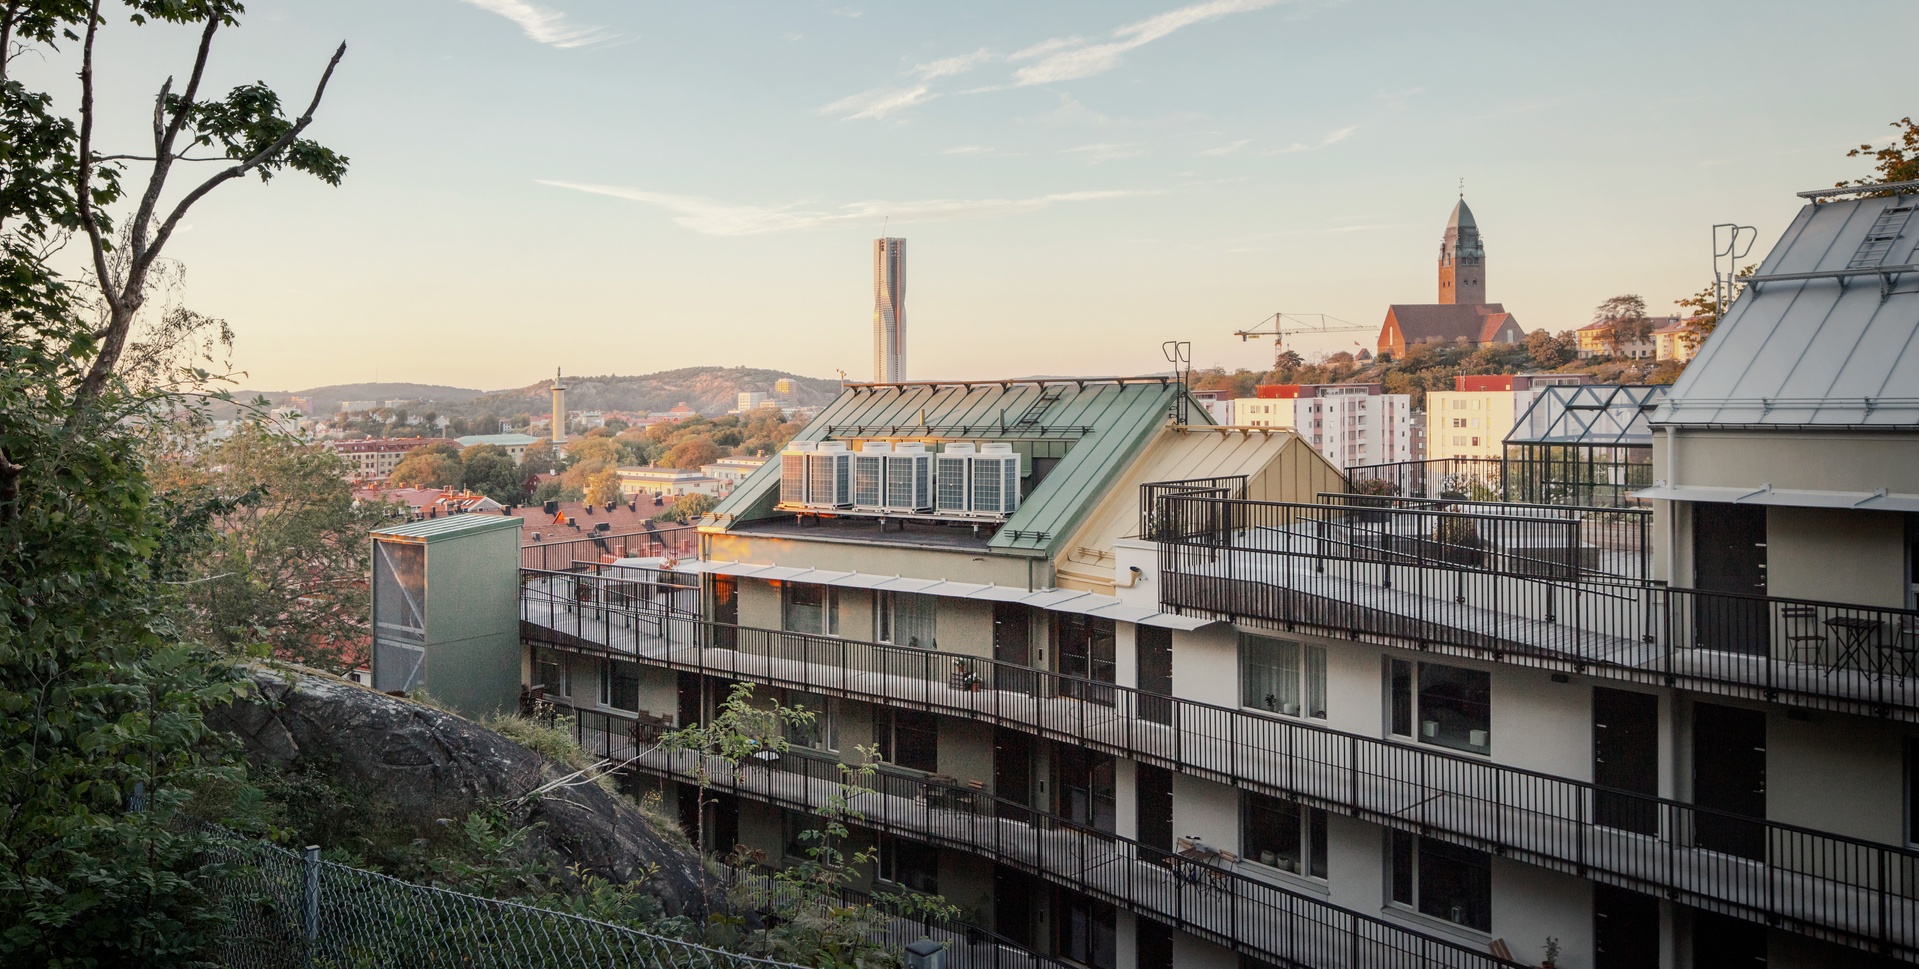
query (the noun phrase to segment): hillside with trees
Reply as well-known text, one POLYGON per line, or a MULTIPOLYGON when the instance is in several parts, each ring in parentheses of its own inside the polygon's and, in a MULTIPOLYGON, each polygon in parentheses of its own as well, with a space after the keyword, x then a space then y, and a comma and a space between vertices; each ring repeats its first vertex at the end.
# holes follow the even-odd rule
MULTIPOLYGON (((683 402, 702 415, 721 415, 735 408, 739 393, 749 391, 772 393, 776 381, 789 378, 794 383, 793 404, 797 406, 820 406, 836 397, 840 388, 838 379, 819 379, 759 368, 700 366, 633 376, 565 376, 567 409, 653 413, 665 412, 683 402)), ((522 388, 489 393, 441 410, 450 416, 472 418, 490 414, 497 419, 545 415, 550 409, 551 378, 522 388)))

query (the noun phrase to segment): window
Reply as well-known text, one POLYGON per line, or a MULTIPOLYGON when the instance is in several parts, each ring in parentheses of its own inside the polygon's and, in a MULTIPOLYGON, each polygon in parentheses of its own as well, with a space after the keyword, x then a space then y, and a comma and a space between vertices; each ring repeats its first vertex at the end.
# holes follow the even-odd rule
POLYGON ((1324 648, 1257 636, 1242 635, 1240 645, 1242 705, 1290 716, 1326 718, 1326 654, 1324 648))
POLYGON ((788 810, 782 812, 782 849, 783 857, 790 862, 800 862, 811 860, 813 856, 808 853, 822 845, 817 837, 807 837, 806 833, 816 828, 810 816, 800 812, 788 810))
MULTIPOLYGON (((1115 622, 1110 619, 1074 614, 1057 614, 1055 620, 1057 669, 1062 675, 1112 684, 1116 679, 1115 622)), ((1110 689, 1077 682, 1061 681, 1059 685, 1060 694, 1098 703, 1113 704, 1115 695, 1110 689)))
POLYGON ((1388 831, 1392 901, 1413 908, 1422 914, 1481 931, 1490 931, 1491 885, 1489 854, 1399 831, 1388 831))
POLYGON ((835 702, 824 696, 798 691, 787 691, 785 705, 813 715, 812 720, 804 724, 785 723, 783 730, 787 742, 795 746, 827 751, 838 751, 835 702))
POLYGON ((536 654, 535 673, 535 686, 542 687, 546 696, 570 696, 566 679, 567 659, 566 654, 548 650, 541 650, 536 654))
POLYGON ((1327 878, 1327 816, 1325 810, 1303 806, 1294 801, 1244 791, 1242 795, 1241 826, 1241 856, 1272 868, 1320 879, 1327 878))
POLYGON ((937 601, 936 597, 905 593, 883 591, 877 594, 875 639, 880 642, 926 649, 937 649, 936 631, 937 601))
POLYGON ((1099 969, 1114 969, 1117 965, 1116 908, 1072 891, 1060 890, 1063 897, 1057 907, 1060 913, 1057 919, 1057 952, 1068 960, 1099 969))
POLYGON ((877 712, 877 735, 882 759, 893 765, 911 770, 933 773, 937 771, 937 748, 938 730, 936 716, 926 712, 880 708, 877 712))
POLYGON ((1412 664, 1389 658, 1387 662, 1389 732, 1395 735, 1413 737, 1420 742, 1478 754, 1490 754, 1490 676, 1487 672, 1430 663, 1418 663, 1415 676, 1412 664))
POLYGON ((931 845, 890 835, 881 835, 878 844, 878 878, 914 892, 933 894, 938 893, 938 850, 931 845))
POLYGON ((782 628, 787 631, 819 635, 839 635, 840 592, 838 588, 816 584, 782 583, 782 628))
POLYGON ((615 660, 603 661, 602 671, 600 703, 604 706, 631 711, 639 710, 637 663, 615 660))

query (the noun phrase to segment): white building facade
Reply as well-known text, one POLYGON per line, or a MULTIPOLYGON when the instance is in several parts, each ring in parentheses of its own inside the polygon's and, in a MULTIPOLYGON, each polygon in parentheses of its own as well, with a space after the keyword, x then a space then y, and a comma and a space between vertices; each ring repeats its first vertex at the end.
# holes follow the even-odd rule
POLYGON ((1381 384, 1338 384, 1330 385, 1272 385, 1259 387, 1259 396, 1234 400, 1232 425, 1294 429, 1339 468, 1409 461, 1413 459, 1412 410, 1409 394, 1386 394, 1381 384))

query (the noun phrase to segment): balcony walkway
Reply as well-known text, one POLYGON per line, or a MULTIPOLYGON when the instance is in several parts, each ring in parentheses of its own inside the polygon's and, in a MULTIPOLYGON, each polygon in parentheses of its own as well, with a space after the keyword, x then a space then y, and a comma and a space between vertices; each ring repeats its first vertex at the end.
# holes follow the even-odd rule
POLYGON ((1597 791, 1592 786, 1409 745, 1345 735, 1291 721, 957 658, 966 672, 943 668, 954 656, 903 649, 877 653, 870 644, 708 624, 691 617, 579 603, 571 588, 538 587, 547 579, 530 583, 521 614, 530 631, 551 631, 563 639, 679 669, 922 708, 1021 728, 1039 735, 1091 746, 1233 784, 1242 784, 1406 830, 1417 830, 1544 866, 1675 898, 1703 907, 1854 945, 1887 943, 1919 960, 1919 854, 1790 827, 1733 818, 1675 802, 1597 791), (1698 846, 1700 823, 1760 828, 1759 845, 1772 864, 1698 846), (701 645, 724 631, 734 635, 736 649, 701 645), (1597 823, 1607 819, 1645 833, 1597 823))

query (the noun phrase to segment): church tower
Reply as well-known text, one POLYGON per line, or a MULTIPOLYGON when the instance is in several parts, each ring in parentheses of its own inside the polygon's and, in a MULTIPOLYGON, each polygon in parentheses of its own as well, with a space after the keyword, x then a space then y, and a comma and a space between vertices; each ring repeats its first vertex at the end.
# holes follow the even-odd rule
POLYGON ((1439 284, 1437 302, 1443 304, 1479 305, 1486 303, 1485 276, 1485 254, 1482 241, 1472 214, 1461 196, 1452 212, 1442 242, 1438 266, 1439 284))

